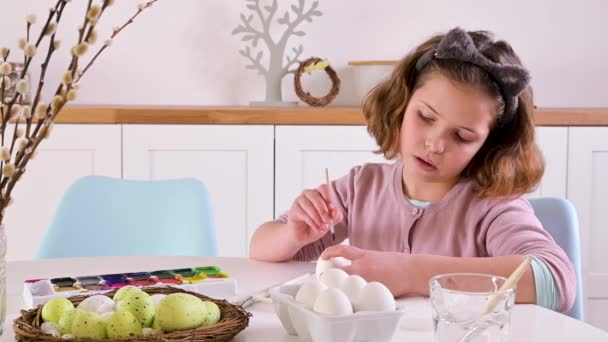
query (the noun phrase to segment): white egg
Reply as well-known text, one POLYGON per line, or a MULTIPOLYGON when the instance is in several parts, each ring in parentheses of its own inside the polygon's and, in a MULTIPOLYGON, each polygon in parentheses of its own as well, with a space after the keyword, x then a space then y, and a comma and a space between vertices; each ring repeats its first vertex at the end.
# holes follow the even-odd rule
POLYGON ((157 307, 159 302, 167 295, 164 294, 155 294, 149 297, 151 298, 153 303, 154 303, 155 307, 157 307))
POLYGON ((100 307, 111 304, 113 307, 114 301, 110 298, 104 295, 94 295, 89 297, 88 297, 81 302, 77 307, 79 309, 90 312, 97 312, 100 307))
POLYGON ((341 288, 342 290, 347 296, 353 304, 357 299, 359 292, 367 283, 361 276, 357 275, 350 275, 344 282, 341 288))
POLYGON ((348 274, 344 271, 340 269, 336 268, 332 268, 325 271, 319 278, 320 281, 330 288, 336 288, 341 289, 344 282, 348 277, 348 274))
POLYGON ((108 313, 106 312, 113 313, 115 309, 115 304, 112 300, 111 304, 110 302, 103 304, 99 306, 96 312, 99 314, 108 313))
POLYGON ((99 314, 99 315, 102 319, 107 321, 114 313, 113 311, 111 312, 104 312, 99 314))
POLYGON ((46 334, 52 335, 53 337, 57 337, 61 336, 58 331, 58 328, 56 324, 52 322, 44 322, 40 327, 41 331, 46 334))
POLYGON ((350 260, 343 257, 334 257, 326 260, 319 258, 316 265, 316 276, 319 277, 326 271, 333 268, 340 268, 351 264, 350 260))
POLYGON ((158 331, 151 328, 143 328, 142 331, 143 336, 145 337, 154 335, 159 333, 158 331))
POLYGON ((295 300, 296 302, 304 304, 306 308, 312 309, 316 299, 321 292, 328 288, 316 278, 307 281, 301 286, 296 295, 295 300))
POLYGON ((379 282, 370 282, 361 289, 360 290, 357 299, 354 303, 355 311, 392 311, 396 310, 396 303, 392 294, 388 288, 379 282))
POLYGON ((313 310, 319 313, 327 315, 338 316, 349 315, 353 313, 352 305, 345 294, 340 289, 334 288, 328 288, 320 293, 315 302, 313 308, 313 310))

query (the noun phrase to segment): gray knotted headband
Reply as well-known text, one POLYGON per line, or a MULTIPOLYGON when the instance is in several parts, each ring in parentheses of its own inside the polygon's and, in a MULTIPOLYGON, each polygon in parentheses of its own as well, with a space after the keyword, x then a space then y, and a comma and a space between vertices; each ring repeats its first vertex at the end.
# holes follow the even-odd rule
POLYGON ((416 65, 416 70, 421 71, 433 58, 438 59, 449 59, 467 62, 474 64, 487 72, 497 84, 500 90, 505 103, 505 107, 503 115, 500 121, 501 124, 509 121, 513 116, 518 105, 518 96, 525 90, 529 83, 530 79, 530 75, 526 69, 517 65, 503 64, 494 62, 486 57, 478 50, 469 34, 465 31, 459 28, 454 28, 447 33, 438 44, 437 48, 429 51, 419 58, 416 65))

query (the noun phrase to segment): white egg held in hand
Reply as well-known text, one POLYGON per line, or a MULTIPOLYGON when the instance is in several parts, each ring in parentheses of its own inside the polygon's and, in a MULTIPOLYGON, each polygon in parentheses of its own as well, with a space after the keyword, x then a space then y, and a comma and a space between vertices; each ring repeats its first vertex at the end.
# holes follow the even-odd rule
POLYGON ((312 309, 316 299, 321 292, 327 289, 327 286, 319 280, 315 278, 316 279, 311 279, 306 282, 301 286, 296 295, 295 300, 296 302, 304 304, 305 307, 312 309))
POLYGON ((350 275, 344 282, 341 289, 347 296, 353 304, 357 299, 359 292, 367 283, 361 276, 357 275, 350 275))
POLYGON ((316 265, 316 276, 319 277, 326 271, 333 268, 340 268, 351 264, 350 260, 343 257, 336 257, 328 259, 323 259, 319 258, 316 265))
POLYGON ((358 294, 357 299, 354 303, 355 311, 378 311, 387 312, 396 310, 396 303, 392 294, 388 288, 379 282, 370 282, 361 289, 358 294))
POLYGON ((336 288, 328 288, 320 293, 315 302, 313 308, 313 310, 319 313, 327 315, 338 316, 349 315, 353 313, 352 305, 349 300, 347 296, 340 290, 336 288))
POLYGON ((341 289, 348 276, 346 272, 342 270, 337 268, 326 270, 319 278, 320 281, 330 288, 336 288, 341 289))

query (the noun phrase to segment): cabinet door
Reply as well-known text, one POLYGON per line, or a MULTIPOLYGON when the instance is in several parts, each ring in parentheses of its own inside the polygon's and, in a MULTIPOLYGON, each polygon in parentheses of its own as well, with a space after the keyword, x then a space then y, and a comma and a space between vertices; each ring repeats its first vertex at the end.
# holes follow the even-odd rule
POLYGON ((123 174, 125 179, 166 179, 186 177, 193 177, 201 180, 207 187, 210 193, 219 243, 219 252, 221 256, 248 256, 250 237, 258 225, 272 218, 273 188, 273 126, 169 125, 124 125, 123 130, 123 174))
POLYGON ((526 196, 531 197, 566 197, 568 136, 568 127, 536 127, 536 141, 543 154, 545 161, 545 173, 537 189, 526 196))
POLYGON ((14 204, 7 209, 5 222, 9 244, 7 259, 12 260, 31 259, 35 254, 62 196, 69 186, 80 177, 90 175, 99 175, 121 178, 121 125, 77 125, 59 124, 54 126, 51 136, 40 144, 36 158, 29 162, 25 173, 15 186, 13 193, 14 204))
POLYGON ((386 161, 383 156, 372 153, 378 148, 373 138, 369 136, 365 126, 276 126, 276 137, 275 216, 278 216, 288 209, 295 198, 303 189, 316 187, 325 182, 325 168, 329 168, 329 174, 331 179, 342 177, 354 166, 369 162, 379 162, 386 161))
POLYGON ((568 197, 574 204, 578 212, 581 231, 581 247, 582 251, 585 306, 586 321, 604 330, 608 330, 608 265, 608 231, 607 227, 608 219, 608 205, 606 204, 608 197, 608 127, 570 127, 569 132, 568 167, 568 197))

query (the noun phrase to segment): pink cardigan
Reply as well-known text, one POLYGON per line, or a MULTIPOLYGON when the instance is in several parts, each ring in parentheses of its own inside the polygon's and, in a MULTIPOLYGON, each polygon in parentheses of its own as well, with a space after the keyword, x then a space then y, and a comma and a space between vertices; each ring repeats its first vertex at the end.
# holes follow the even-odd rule
MULTIPOLYGON (((407 201, 402 188, 402 162, 398 161, 393 164, 367 164, 353 168, 346 176, 332 182, 334 193, 334 204, 344 217, 344 221, 336 225, 336 241, 332 241, 330 234, 302 248, 293 259, 300 260, 316 260, 324 248, 341 242, 348 238, 351 245, 366 249, 384 251, 399 251, 405 253, 438 255, 460 257, 486 257, 510 255, 533 255, 543 260, 552 274, 560 297, 560 311, 565 312, 572 306, 576 295, 576 280, 573 265, 564 252, 543 228, 528 201, 522 197, 483 199, 473 193, 475 183, 470 180, 462 180, 447 193, 442 200, 424 208, 415 207, 407 201)), ((275 221, 287 222, 286 212, 275 221)))

